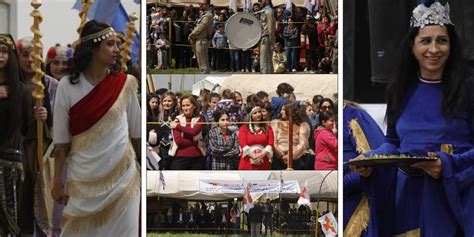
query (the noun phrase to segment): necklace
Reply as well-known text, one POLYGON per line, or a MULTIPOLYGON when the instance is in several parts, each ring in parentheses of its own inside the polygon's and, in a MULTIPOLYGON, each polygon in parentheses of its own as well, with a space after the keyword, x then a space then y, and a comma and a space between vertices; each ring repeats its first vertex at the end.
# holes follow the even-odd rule
POLYGON ((418 77, 420 81, 428 84, 438 84, 442 82, 442 79, 434 79, 436 80, 427 79, 423 78, 420 74, 418 77))

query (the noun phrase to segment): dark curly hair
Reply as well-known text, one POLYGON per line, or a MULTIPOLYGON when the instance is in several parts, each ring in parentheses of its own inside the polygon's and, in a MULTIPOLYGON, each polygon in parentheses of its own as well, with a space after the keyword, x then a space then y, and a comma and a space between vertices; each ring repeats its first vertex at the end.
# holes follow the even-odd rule
MULTIPOLYGON (((101 46, 101 42, 94 42, 91 40, 79 43, 75 48, 73 57, 68 61, 68 67, 67 74, 69 74, 69 80, 71 84, 77 84, 79 81, 79 77, 82 72, 88 67, 92 59, 93 51, 101 46)), ((80 38, 99 32, 111 26, 108 25, 108 24, 96 21, 97 20, 91 20, 86 23, 80 35, 80 38)), ((110 68, 112 73, 118 72, 120 68, 119 64, 120 60, 118 59, 113 67, 110 68)))

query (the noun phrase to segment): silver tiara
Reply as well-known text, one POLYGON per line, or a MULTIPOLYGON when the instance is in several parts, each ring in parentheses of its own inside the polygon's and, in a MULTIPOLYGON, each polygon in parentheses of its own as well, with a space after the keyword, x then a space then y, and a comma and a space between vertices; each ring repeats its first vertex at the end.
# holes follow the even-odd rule
POLYGON ((432 6, 426 7, 424 4, 420 4, 413 10, 413 14, 410 21, 410 27, 418 27, 423 28, 427 25, 454 25, 450 19, 450 8, 448 3, 444 6, 439 2, 437 1, 430 5, 432 6))

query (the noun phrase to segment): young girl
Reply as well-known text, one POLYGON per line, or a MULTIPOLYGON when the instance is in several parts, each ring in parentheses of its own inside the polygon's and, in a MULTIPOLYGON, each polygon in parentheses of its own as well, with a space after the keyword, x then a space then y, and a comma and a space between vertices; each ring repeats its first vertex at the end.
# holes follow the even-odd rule
POLYGON ((211 154, 212 159, 211 164, 212 170, 233 170, 237 169, 239 158, 240 150, 238 138, 236 133, 231 131, 228 129, 229 121, 229 115, 224 111, 219 111, 219 110, 213 113, 214 121, 219 123, 217 127, 215 127, 209 131, 209 143, 211 154))
POLYGON ((285 65, 287 62, 287 58, 285 53, 280 43, 275 43, 275 48, 273 56, 273 62, 275 73, 284 73, 286 70, 285 65))
POLYGON ((315 144, 316 150, 315 165, 314 163, 315 170, 337 170, 337 150, 338 148, 337 137, 334 132, 335 128, 335 116, 332 112, 326 111, 319 114, 319 120, 320 122, 318 128, 315 130, 314 135, 316 141, 315 144))

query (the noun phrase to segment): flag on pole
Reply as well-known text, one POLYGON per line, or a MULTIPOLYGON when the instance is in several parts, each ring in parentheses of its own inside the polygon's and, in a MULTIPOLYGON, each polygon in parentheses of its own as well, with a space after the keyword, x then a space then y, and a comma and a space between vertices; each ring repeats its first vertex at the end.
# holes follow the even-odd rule
POLYGON ((250 190, 252 186, 253 185, 249 182, 244 184, 244 197, 243 201, 244 205, 244 210, 247 214, 252 207, 253 209, 253 201, 252 197, 250 193, 250 190))
MULTIPOLYGON (((127 24, 130 20, 127 13, 120 0, 95 0, 92 5, 88 12, 88 18, 92 20, 92 19, 109 24, 117 31, 125 33, 126 31, 127 24)), ((140 37, 138 31, 136 31, 133 41, 132 48, 131 59, 134 64, 138 62, 138 58, 140 51, 140 37)), ((80 0, 76 0, 75 4, 73 5, 73 9, 80 11, 82 10, 82 4, 80 0)))
POLYGON ((299 198, 297 202, 300 205, 309 205, 310 201, 310 197, 308 189, 308 180, 306 180, 301 190, 301 193, 299 198))
POLYGON ((251 12, 253 9, 252 5, 251 0, 245 0, 244 5, 244 7, 243 11, 246 12, 251 12))
POLYGON ((146 159, 147 157, 147 170, 159 170, 159 164, 158 164, 161 159, 154 149, 149 145, 147 143, 146 159))
POLYGON ((337 234, 337 222, 332 212, 330 212, 326 214, 317 219, 320 224, 321 222, 321 227, 326 237, 335 237, 337 234))
POLYGON ((165 190, 166 185, 165 178, 162 171, 160 169, 159 173, 161 186, 162 186, 162 190, 165 190))

